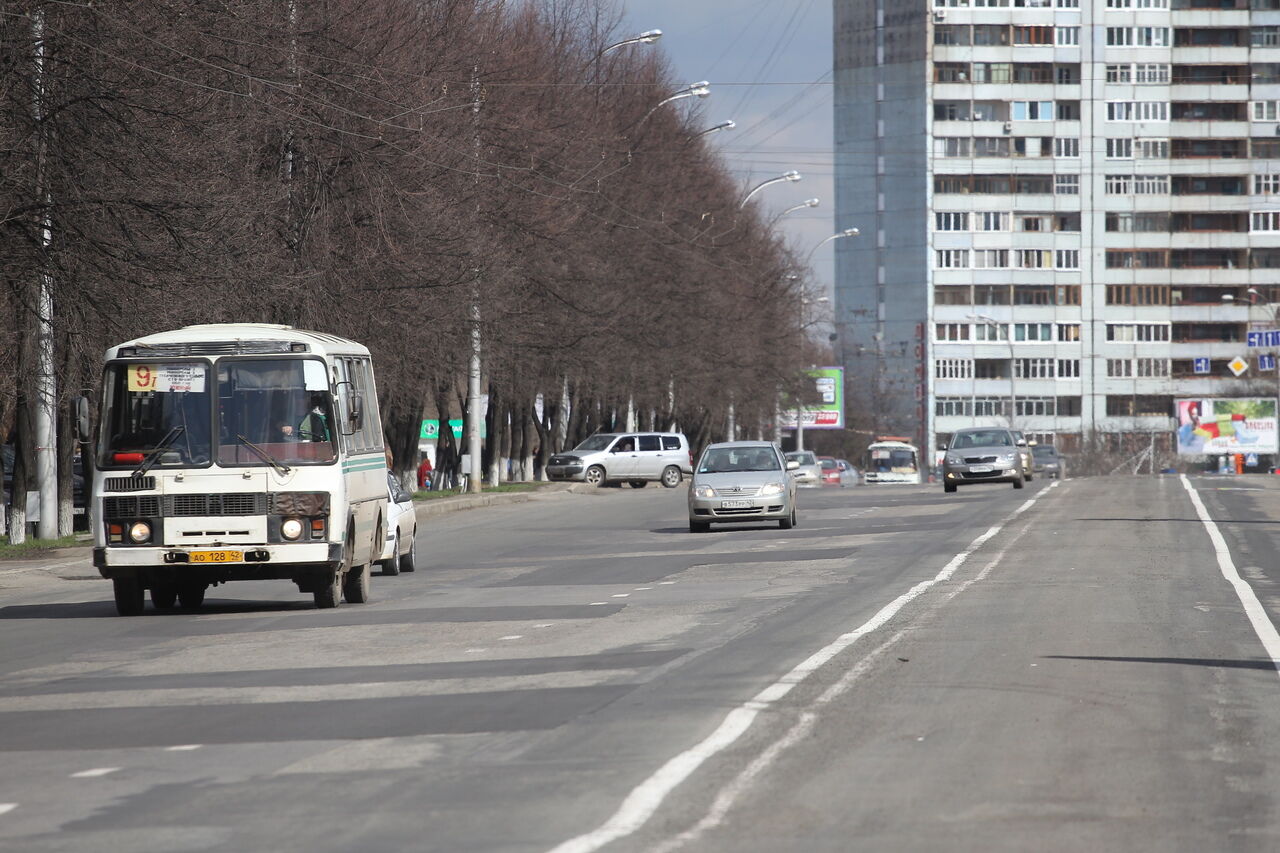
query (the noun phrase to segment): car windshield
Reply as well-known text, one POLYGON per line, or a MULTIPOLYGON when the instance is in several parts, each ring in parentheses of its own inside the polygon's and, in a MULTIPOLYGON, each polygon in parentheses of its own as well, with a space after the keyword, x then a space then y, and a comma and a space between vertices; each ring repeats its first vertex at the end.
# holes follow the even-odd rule
POLYGON ((833 470, 839 467, 837 463, 834 459, 820 459, 821 467, 825 470, 833 470))
POLYGON ((816 457, 812 452, 806 451, 796 451, 785 454, 788 461, 796 461, 803 465, 816 465, 817 461, 816 457))
POLYGON ((951 447, 953 449, 959 449, 1000 446, 1013 446, 1014 442, 1010 434, 1005 430, 985 430, 970 432, 959 432, 954 435, 951 447))
POLYGON ((704 453, 697 473, 709 474, 754 471, 779 471, 780 467, 775 453, 769 447, 740 447, 736 448, 722 447, 711 447, 704 453))
POLYGON ((1053 457, 1057 455, 1054 447, 1049 445, 1038 445, 1032 448, 1033 455, 1037 457, 1053 457))
POLYGON ((102 467, 138 467, 146 461, 152 465, 180 467, 209 465, 210 459, 210 388, 207 363, 202 362, 125 362, 106 365, 99 462, 102 467))
POLYGON ((583 441, 574 449, 580 451, 598 451, 605 450, 617 436, 614 434, 598 434, 590 437, 583 441))

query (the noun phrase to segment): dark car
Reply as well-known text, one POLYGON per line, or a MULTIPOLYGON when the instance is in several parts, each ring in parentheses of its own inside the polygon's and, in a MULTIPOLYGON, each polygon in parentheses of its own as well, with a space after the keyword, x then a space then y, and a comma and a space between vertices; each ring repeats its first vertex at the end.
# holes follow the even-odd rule
POLYGON ((1035 473, 1055 479, 1059 479, 1065 476, 1065 462, 1054 446, 1047 444, 1037 444, 1032 449, 1035 473))
MULTIPOLYGON (((73 529, 84 530, 88 528, 88 517, 86 499, 86 485, 81 456, 74 457, 72 478, 73 498, 73 529)), ((12 505, 14 501, 12 491, 14 475, 15 449, 14 445, 3 445, 0 449, 0 461, 3 465, 3 496, 5 505, 12 505)), ((28 490, 35 490, 35 471, 28 471, 28 490)))

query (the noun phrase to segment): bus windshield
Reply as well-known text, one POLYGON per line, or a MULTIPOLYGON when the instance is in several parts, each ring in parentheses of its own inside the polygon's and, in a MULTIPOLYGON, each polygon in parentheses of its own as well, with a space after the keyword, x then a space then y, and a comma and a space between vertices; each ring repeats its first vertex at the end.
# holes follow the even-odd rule
POLYGON ((105 373, 99 464, 103 468, 139 467, 146 463, 152 466, 202 466, 210 464, 210 393, 207 364, 202 362, 108 363, 105 373))
POLYGON ((871 469, 877 472, 890 473, 912 474, 916 473, 916 459, 914 450, 903 448, 873 448, 870 453, 871 469))
POLYGON ((218 461, 220 465, 259 466, 271 464, 320 464, 332 462, 336 457, 336 438, 326 371, 323 362, 315 359, 253 359, 222 360, 217 366, 217 405, 218 461))

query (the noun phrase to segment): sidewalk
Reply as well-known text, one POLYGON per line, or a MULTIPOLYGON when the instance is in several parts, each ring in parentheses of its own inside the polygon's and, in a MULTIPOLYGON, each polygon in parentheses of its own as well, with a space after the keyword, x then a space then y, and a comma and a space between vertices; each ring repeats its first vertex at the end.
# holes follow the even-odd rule
MULTIPOLYGON (((523 503, 549 495, 566 494, 607 494, 613 491, 581 483, 549 482, 527 492, 486 492, 414 501, 414 511, 419 520, 448 513, 491 506, 523 503)), ((85 545, 55 549, 39 555, 8 560, 0 559, 0 582, 10 576, 39 571, 47 572, 65 580, 77 580, 101 577, 92 564, 91 545, 87 541, 85 545)))

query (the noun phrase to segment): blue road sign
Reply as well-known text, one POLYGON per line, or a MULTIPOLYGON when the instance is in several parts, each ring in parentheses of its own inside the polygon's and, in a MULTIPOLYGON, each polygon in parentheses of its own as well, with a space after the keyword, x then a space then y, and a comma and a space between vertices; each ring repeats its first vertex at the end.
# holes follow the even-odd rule
POLYGON ((1245 464, 1250 467, 1256 467, 1258 464, 1258 455, 1255 453, 1247 454, 1245 464))
POLYGON ((1259 354, 1259 371, 1271 371, 1276 369, 1276 355, 1268 353, 1259 354))
POLYGON ((1254 331, 1249 331, 1247 334, 1247 346, 1251 348, 1259 347, 1263 345, 1262 342, 1263 336, 1262 332, 1254 331))
POLYGON ((1247 346, 1251 348, 1264 347, 1280 347, 1280 330, 1262 330, 1260 331, 1249 331, 1246 335, 1246 340, 1247 346))
POLYGON ((1208 374, 1211 372, 1210 359, 1206 357, 1204 358, 1195 358, 1193 366, 1195 374, 1208 374))

